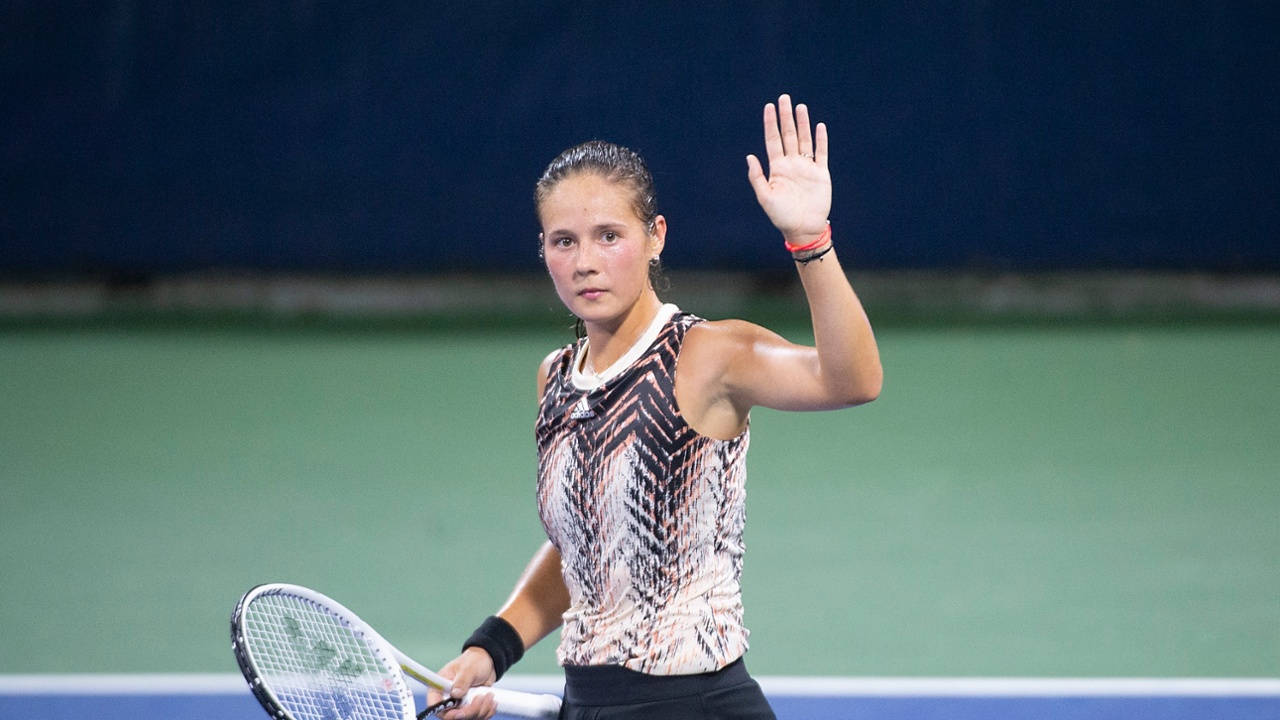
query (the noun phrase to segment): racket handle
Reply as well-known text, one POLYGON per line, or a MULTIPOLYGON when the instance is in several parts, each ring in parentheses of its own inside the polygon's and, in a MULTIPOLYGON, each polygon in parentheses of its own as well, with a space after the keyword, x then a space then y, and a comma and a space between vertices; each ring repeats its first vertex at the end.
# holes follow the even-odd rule
POLYGON ((465 695, 464 704, 481 695, 492 694, 497 704, 497 713, 546 720, 553 720, 558 717, 561 705, 561 699, 555 695, 527 693, 486 686, 473 688, 465 695))

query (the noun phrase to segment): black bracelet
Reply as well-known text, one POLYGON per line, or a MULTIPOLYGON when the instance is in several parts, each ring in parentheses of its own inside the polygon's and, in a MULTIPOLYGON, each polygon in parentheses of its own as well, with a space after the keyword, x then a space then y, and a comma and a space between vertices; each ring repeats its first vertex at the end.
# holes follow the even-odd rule
POLYGON ((523 641, 516 630, 506 621, 497 615, 488 617, 464 643, 463 650, 472 647, 478 647, 486 651, 492 659, 495 672, 495 680, 500 679, 509 668, 521 659, 525 650, 523 641))
POLYGON ((818 259, 830 252, 834 249, 834 244, 828 244, 826 248, 812 255, 802 258, 792 258, 798 263, 803 265, 818 259))

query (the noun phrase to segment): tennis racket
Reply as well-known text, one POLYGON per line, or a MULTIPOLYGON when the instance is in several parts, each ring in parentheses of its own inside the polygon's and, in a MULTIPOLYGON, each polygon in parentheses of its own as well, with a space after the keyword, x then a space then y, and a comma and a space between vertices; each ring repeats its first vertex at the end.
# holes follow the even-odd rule
POLYGON ((547 719, 558 717, 561 698, 489 687, 473 688, 461 702, 445 701, 416 713, 414 698, 403 675, 448 694, 452 683, 397 650, 350 610, 326 596, 308 588, 287 584, 263 584, 252 589, 239 600, 230 619, 233 652, 254 696, 272 717, 288 720, 422 720, 433 711, 454 704, 464 704, 481 693, 493 693, 500 714, 547 719))

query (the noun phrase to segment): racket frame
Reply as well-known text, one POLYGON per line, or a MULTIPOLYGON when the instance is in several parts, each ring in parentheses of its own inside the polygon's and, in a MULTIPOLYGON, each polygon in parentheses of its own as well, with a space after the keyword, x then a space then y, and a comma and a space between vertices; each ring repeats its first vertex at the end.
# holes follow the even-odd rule
POLYGON ((398 666, 401 654, 356 614, 335 600, 306 587, 284 583, 268 583, 251 588, 238 602, 231 617, 231 633, 233 653, 253 695, 270 715, 277 718, 288 718, 292 720, 293 716, 260 673, 250 644, 246 642, 244 623, 245 614, 253 601, 263 596, 286 595, 313 603, 335 618, 354 633, 367 641, 371 650, 394 680, 396 692, 407 711, 406 720, 415 718, 416 705, 412 694, 398 666))
MULTIPOLYGON (((407 720, 415 718, 416 702, 404 679, 404 674, 429 687, 448 695, 452 688, 450 681, 412 659, 390 643, 360 617, 337 601, 309 588, 287 583, 268 583, 251 588, 236 605, 231 618, 232 649, 238 664, 255 697, 268 713, 277 718, 293 718, 258 672, 251 649, 246 642, 244 634, 244 615, 252 601, 264 595, 290 595, 316 604, 359 635, 367 639, 375 652, 390 661, 386 666, 398 682, 396 690, 406 696, 407 720)), ((464 703, 481 694, 493 694, 500 712, 519 715, 524 717, 550 719, 557 718, 561 700, 553 695, 536 695, 486 686, 472 688, 463 699, 464 703)))

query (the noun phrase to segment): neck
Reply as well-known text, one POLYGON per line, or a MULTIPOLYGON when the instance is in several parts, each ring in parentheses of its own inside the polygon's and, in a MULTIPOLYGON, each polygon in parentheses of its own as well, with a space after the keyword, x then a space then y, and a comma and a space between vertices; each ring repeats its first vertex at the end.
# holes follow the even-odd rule
POLYGON ((589 322, 585 325, 590 349, 586 361, 587 368, 597 373, 605 371, 629 349, 643 333, 663 305, 654 292, 646 291, 623 316, 607 322, 589 322))

